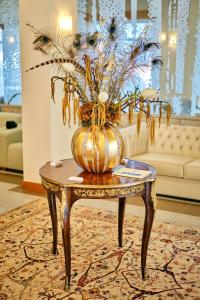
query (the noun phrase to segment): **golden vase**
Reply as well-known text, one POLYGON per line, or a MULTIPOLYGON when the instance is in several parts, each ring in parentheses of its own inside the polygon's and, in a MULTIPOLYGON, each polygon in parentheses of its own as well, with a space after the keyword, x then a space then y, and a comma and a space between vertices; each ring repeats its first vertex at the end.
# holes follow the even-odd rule
POLYGON ((120 132, 117 127, 107 123, 101 128, 97 128, 94 132, 91 127, 82 127, 78 129, 74 134, 71 145, 72 151, 73 156, 76 162, 80 167, 89 172, 98 173, 102 173, 110 171, 117 166, 120 162, 123 156, 124 148, 124 144, 123 139, 120 132))

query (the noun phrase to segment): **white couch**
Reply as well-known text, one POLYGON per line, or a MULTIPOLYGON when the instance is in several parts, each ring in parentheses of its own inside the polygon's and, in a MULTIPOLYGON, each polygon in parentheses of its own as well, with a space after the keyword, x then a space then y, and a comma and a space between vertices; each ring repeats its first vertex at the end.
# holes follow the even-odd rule
POLYGON ((141 133, 139 137, 137 137, 136 128, 134 125, 120 130, 124 138, 125 146, 125 157, 145 162, 156 168, 158 176, 157 183, 157 193, 159 194, 184 198, 200 200, 200 127, 175 125, 171 125, 168 127, 162 124, 160 128, 157 126, 155 133, 155 142, 152 146, 148 140, 148 131, 145 124, 142 124, 141 133))
POLYGON ((18 113, 0 112, 0 168, 7 168, 17 170, 23 170, 22 148, 22 127, 21 120, 22 122, 21 114, 18 113), (9 121, 14 121, 18 124, 16 128, 8 129, 6 127, 6 122, 9 121))

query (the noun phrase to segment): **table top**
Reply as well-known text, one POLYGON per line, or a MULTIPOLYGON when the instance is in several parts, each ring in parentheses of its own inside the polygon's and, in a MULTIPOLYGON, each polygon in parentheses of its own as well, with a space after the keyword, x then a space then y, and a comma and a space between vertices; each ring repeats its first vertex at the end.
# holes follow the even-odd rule
MULTIPOLYGON (((40 168, 39 173, 42 179, 48 182, 64 187, 68 187, 101 188, 99 187, 106 188, 114 188, 127 187, 136 185, 151 181, 155 181, 156 175, 156 170, 149 165, 138 161, 133 160, 129 160, 125 167, 140 169, 138 170, 151 170, 151 175, 143 179, 138 179, 131 177, 118 176, 113 174, 112 172, 108 172, 99 174, 90 173, 82 170, 76 163, 73 159, 64 159, 62 166, 55 167, 50 165, 50 161, 40 168), (73 182, 68 179, 70 176, 83 177, 83 183, 73 182)), ((121 164, 116 168, 112 170, 114 171, 120 167, 124 167, 124 164, 121 164)))

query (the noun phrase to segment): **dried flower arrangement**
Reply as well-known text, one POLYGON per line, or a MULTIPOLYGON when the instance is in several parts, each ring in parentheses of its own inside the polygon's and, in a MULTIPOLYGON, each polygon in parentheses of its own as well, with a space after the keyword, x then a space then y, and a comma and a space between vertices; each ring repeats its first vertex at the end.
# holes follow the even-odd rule
POLYGON ((142 69, 145 73, 145 68, 152 68, 161 67, 163 63, 161 57, 154 57, 154 50, 161 46, 156 42, 148 41, 148 30, 146 27, 137 40, 130 47, 125 44, 125 39, 126 25, 113 18, 110 23, 101 22, 100 29, 92 34, 78 33, 68 36, 63 33, 42 31, 38 30, 29 24, 35 35, 35 39, 33 43, 34 49, 40 51, 52 59, 32 67, 30 70, 49 64, 55 64, 58 68, 60 75, 51 77, 51 91, 54 102, 55 84, 57 80, 62 80, 64 89, 64 96, 62 102, 62 112, 64 124, 68 123, 69 127, 71 120, 71 108, 70 104, 73 100, 73 117, 75 125, 77 120, 81 121, 83 126, 91 126, 91 129, 100 128, 106 123, 119 124, 121 117, 121 112, 127 112, 130 124, 133 124, 133 111, 137 112, 137 131, 139 135, 142 115, 146 115, 146 122, 149 127, 151 142, 154 138, 155 120, 151 114, 151 104, 156 103, 160 106, 159 124, 161 120, 163 103, 167 105, 166 111, 167 123, 169 122, 171 111, 171 107, 167 102, 159 100, 158 96, 152 99, 151 97, 144 98, 137 86, 137 71, 142 69), (127 93, 127 86, 132 91, 127 93))

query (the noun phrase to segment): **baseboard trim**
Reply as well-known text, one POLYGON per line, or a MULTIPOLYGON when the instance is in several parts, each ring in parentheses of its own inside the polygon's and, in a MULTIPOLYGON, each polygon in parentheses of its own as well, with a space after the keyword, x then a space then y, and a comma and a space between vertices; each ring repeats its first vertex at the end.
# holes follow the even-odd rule
POLYGON ((22 181, 22 186, 23 190, 34 193, 39 194, 46 194, 46 191, 42 185, 42 184, 37 183, 33 182, 26 181, 22 181))
POLYGON ((164 199, 169 200, 183 202, 193 203, 196 204, 200 204, 200 200, 196 199, 193 199, 181 197, 174 196, 162 194, 157 193, 157 196, 164 199))

